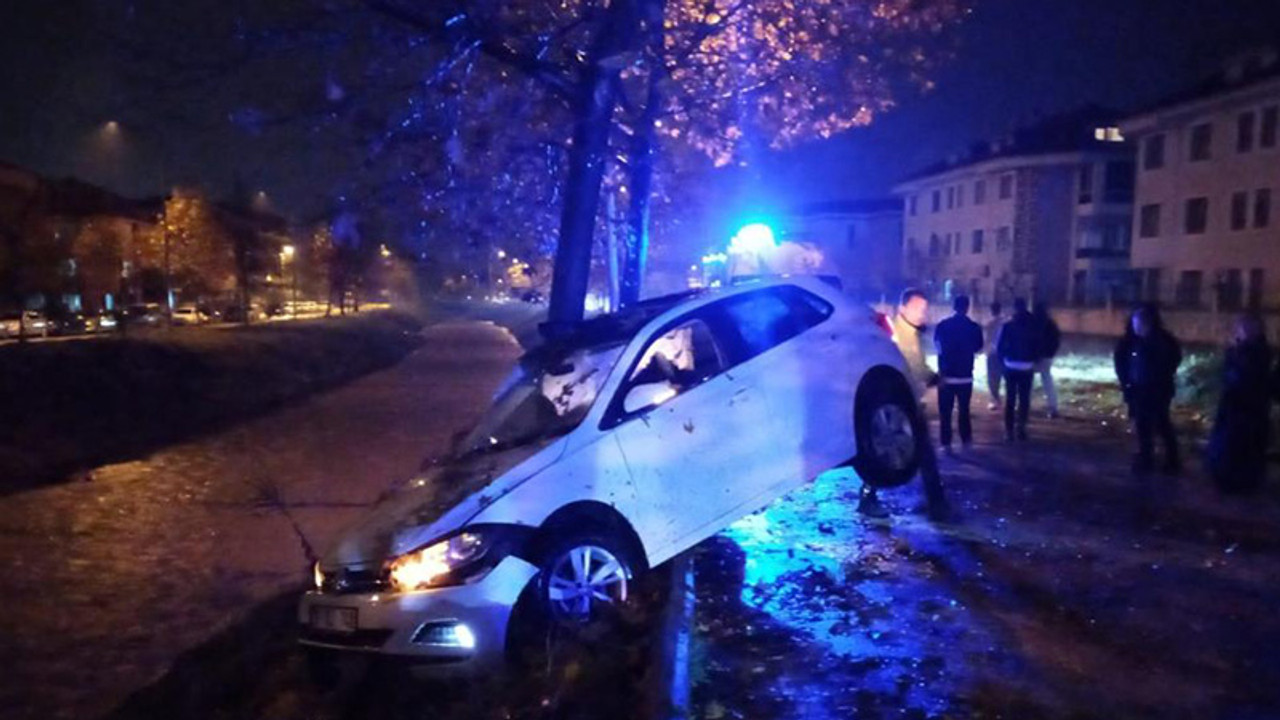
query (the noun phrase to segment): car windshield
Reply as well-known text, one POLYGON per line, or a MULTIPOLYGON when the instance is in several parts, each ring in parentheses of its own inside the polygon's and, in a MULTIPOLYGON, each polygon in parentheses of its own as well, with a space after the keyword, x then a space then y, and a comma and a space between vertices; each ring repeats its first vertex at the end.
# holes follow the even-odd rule
POLYGON ((581 423, 592 406, 625 345, 621 343, 580 349, 536 358, 526 356, 498 390, 488 411, 456 449, 459 456, 511 448, 566 434, 581 423))

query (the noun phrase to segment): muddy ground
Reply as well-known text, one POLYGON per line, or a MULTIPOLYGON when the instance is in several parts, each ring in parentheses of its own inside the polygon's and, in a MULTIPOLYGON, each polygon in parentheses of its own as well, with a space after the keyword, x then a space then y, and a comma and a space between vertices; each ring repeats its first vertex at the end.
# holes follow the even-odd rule
POLYGON ((1205 718, 1240 720, 1280 717, 1280 496, 1275 482, 1257 499, 1220 498, 1191 463, 1184 477, 1131 477, 1127 423, 1115 417, 1073 414, 1076 391, 1101 392, 1101 388, 1068 386, 1067 418, 1033 420, 1030 443, 1007 445, 986 397, 975 397, 977 428, 974 450, 941 460, 946 485, 959 516, 955 523, 936 525, 924 519, 917 486, 884 494, 895 516, 880 522, 853 513, 859 482, 852 473, 834 473, 739 523, 697 550, 692 715, 701 718, 1205 718))

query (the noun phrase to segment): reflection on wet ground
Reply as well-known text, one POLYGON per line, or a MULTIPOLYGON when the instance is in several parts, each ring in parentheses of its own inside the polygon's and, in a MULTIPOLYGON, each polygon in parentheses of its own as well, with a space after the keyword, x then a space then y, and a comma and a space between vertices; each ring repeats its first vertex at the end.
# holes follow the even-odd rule
POLYGON ((974 451, 941 461, 959 522, 935 526, 922 517, 923 500, 915 486, 884 495, 897 511, 888 521, 870 521, 853 514, 859 482, 851 472, 834 472, 730 528, 697 551, 693 703, 696 717, 790 718, 985 717, 995 718, 1180 717, 1265 718, 1280 714, 1280 623, 1273 609, 1280 603, 1279 500, 1275 493, 1247 502, 1220 500, 1200 477, 1135 479, 1129 476, 1125 438, 1112 426, 1076 419, 1032 425, 1033 442, 1010 447, 995 441, 1000 430, 983 412, 974 451))

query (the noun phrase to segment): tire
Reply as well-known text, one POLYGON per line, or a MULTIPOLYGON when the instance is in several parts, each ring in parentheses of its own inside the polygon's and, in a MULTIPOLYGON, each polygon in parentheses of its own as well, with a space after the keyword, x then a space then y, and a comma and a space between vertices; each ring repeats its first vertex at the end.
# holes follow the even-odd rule
POLYGON ((857 444, 857 455, 853 464, 861 479, 870 486, 878 488, 894 488, 908 483, 918 472, 923 443, 928 439, 922 436, 918 407, 905 381, 898 376, 886 374, 868 375, 859 391, 855 404, 854 416, 857 444))
POLYGON ((586 531, 548 540, 540 554, 539 572, 525 589, 513 610, 507 637, 507 659, 517 668, 552 668, 558 658, 576 652, 573 648, 595 645, 617 637, 626 624, 626 604, 630 599, 637 564, 624 543, 605 532, 586 531), (591 555, 589 575, 604 569, 611 560, 616 561, 618 579, 607 584, 608 603, 591 596, 585 614, 564 612, 567 574, 572 575, 574 566, 571 555, 588 547, 591 555))

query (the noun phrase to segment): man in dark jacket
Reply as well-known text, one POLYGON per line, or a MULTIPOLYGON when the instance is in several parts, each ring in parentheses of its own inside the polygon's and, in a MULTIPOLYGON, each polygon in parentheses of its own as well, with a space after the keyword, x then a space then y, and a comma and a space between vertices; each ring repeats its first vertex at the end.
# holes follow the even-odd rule
POLYGON ((1177 474, 1181 468, 1177 438, 1170 418, 1170 406, 1176 390, 1175 378, 1182 358, 1181 349, 1176 339, 1163 327, 1158 309, 1152 305, 1144 305, 1132 314, 1125 335, 1117 345, 1114 355, 1115 369, 1138 436, 1138 454, 1133 467, 1134 474, 1147 474, 1153 469, 1154 433, 1159 433, 1165 446, 1165 471, 1170 474, 1177 474))
POLYGON ((1013 317, 1002 329, 998 347, 998 352, 1004 369, 1006 386, 1005 420, 1006 440, 1026 440, 1031 388, 1035 366, 1042 350, 1037 325, 1028 310, 1026 300, 1018 297, 1014 303, 1013 317))
POLYGON ((938 372, 939 376, 938 399, 940 415, 940 439, 944 450, 949 454, 951 450, 953 409, 958 405, 958 428, 962 446, 967 449, 972 443, 971 415, 970 411, 973 386, 974 357, 983 350, 983 335, 981 327, 968 316, 970 301, 966 295, 957 295, 953 301, 953 315, 939 323, 934 332, 934 338, 938 353, 938 372))
POLYGON ((1042 386, 1046 396, 1047 411, 1050 418, 1059 418, 1058 399, 1052 373, 1053 360, 1060 348, 1061 336, 1059 327, 1050 315, 1047 303, 1039 301, 1034 304, 1033 317, 1035 319, 1040 346, 1039 356, 1036 362, 1035 372, 1039 375, 1042 386))

